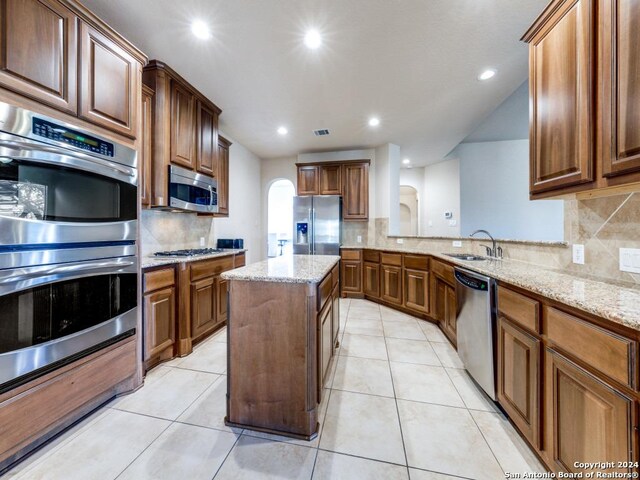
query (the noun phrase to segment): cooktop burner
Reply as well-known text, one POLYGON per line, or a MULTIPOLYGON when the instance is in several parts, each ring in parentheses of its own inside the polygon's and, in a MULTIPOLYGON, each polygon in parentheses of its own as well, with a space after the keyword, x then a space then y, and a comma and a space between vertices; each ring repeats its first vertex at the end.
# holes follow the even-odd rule
POLYGON ((169 251, 155 252, 154 255, 164 257, 185 257, 203 255, 225 252, 223 249, 211 248, 202 248, 200 249, 185 249, 181 250, 169 251))

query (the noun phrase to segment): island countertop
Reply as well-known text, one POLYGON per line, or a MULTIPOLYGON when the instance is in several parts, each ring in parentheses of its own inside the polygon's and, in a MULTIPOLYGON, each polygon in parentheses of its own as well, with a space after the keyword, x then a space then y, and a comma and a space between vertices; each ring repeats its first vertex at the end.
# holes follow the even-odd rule
POLYGON ((221 278, 225 280, 234 280, 264 282, 295 283, 316 283, 322 280, 340 260, 340 256, 330 255, 285 255, 254 263, 241 268, 228 271, 222 274, 221 278))

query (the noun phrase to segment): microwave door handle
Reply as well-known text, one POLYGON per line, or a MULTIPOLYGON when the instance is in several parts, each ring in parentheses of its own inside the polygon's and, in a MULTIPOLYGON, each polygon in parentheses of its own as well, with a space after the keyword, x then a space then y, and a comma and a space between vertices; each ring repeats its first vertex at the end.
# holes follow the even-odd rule
POLYGON ((212 207, 213 207, 214 198, 214 194, 213 189, 211 185, 209 185, 208 188, 210 195, 210 201, 209 206, 212 207))

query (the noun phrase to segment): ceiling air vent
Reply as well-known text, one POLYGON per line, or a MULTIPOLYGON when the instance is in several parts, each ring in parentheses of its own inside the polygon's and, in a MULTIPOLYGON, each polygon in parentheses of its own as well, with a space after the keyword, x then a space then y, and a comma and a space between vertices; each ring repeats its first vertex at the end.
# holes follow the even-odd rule
POLYGON ((318 129, 320 130, 315 130, 313 131, 316 137, 317 136, 326 136, 330 134, 330 133, 328 129, 318 129))

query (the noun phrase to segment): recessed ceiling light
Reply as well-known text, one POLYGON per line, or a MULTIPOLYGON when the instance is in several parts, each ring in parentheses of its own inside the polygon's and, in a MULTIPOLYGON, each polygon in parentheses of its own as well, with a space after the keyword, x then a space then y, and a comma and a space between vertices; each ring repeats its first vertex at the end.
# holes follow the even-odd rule
POLYGON ((277 129, 277 133, 281 135, 286 135, 288 133, 288 129, 286 127, 282 126, 277 129))
POLYGON ((211 38, 211 33, 208 25, 204 22, 200 20, 194 20, 191 25, 191 31, 197 38, 205 40, 211 38))
POLYGON ((488 69, 484 71, 477 77, 477 79, 482 81, 487 80, 495 76, 496 72, 496 70, 492 69, 488 69))
POLYGON ((306 32, 304 39, 304 42, 307 47, 311 49, 316 49, 320 47, 322 43, 322 39, 319 30, 311 29, 306 32))
POLYGON ((403 164, 408 165, 410 163, 410 159, 406 158, 402 161, 403 164))
POLYGON ((370 126, 374 127, 379 125, 380 124, 380 120, 376 117, 371 117, 368 122, 369 126, 370 126))

